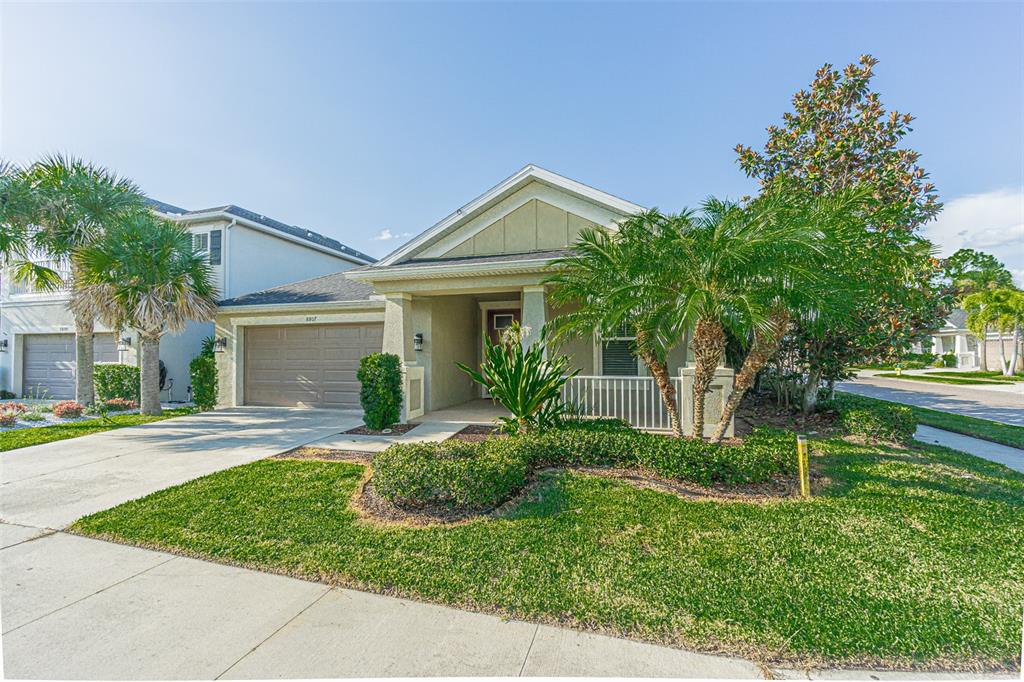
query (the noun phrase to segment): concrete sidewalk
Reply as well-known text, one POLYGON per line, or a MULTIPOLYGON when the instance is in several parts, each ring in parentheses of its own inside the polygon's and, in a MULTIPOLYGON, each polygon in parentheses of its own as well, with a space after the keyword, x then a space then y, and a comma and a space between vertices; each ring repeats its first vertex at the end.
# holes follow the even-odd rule
POLYGON ((915 439, 923 442, 936 444, 973 455, 999 463, 1020 472, 1024 472, 1024 450, 924 425, 919 425, 915 433, 915 439))
POLYGON ((608 676, 749 678, 762 676, 761 667, 741 659, 713 656, 501 618, 488 615, 349 590, 55 532, 30 540, 39 530, 0 523, 0 556, 4 673, 9 678, 62 679, 243 679, 422 676, 608 676))

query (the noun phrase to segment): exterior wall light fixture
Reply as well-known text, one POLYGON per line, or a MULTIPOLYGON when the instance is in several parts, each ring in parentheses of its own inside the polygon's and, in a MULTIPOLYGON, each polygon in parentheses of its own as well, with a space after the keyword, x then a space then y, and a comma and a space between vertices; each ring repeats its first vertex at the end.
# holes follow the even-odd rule
POLYGON ((227 341, 226 337, 219 337, 215 339, 213 349, 215 353, 222 353, 226 351, 227 347, 227 341))
POLYGON ((423 333, 419 332, 414 334, 413 341, 413 347, 415 351, 422 351, 424 343, 424 337, 423 333))

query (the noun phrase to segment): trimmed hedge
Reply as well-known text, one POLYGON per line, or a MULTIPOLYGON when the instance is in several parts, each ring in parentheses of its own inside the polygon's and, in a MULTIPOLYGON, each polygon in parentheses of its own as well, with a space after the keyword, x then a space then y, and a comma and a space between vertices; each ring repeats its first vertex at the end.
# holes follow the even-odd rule
POLYGON ((496 506, 524 485, 528 469, 526 460, 514 450, 493 446, 500 441, 494 439, 481 443, 450 441, 441 444, 425 443, 393 445, 374 459, 373 489, 383 497, 396 503, 414 507, 437 506, 452 509, 478 511, 496 506))
POLYGON ((444 442, 393 445, 374 459, 373 487, 377 494, 395 503, 415 507, 435 506, 466 511, 479 511, 500 505, 523 486, 531 469, 546 466, 608 466, 649 469, 661 477, 705 485, 757 483, 767 481, 774 475, 792 472, 795 467, 795 434, 761 426, 739 446, 719 445, 700 440, 680 439, 637 431, 618 421, 576 422, 556 429, 470 443, 454 440, 444 442))
POLYGON ((140 387, 141 383, 139 366, 117 363, 96 363, 94 367, 94 385, 97 401, 104 402, 114 398, 118 398, 128 401, 138 402, 140 398, 140 387))
POLYGON ((399 421, 401 413, 402 395, 402 370, 401 361, 397 355, 386 353, 373 353, 361 358, 357 378, 361 382, 360 401, 364 411, 364 423, 370 429, 379 430, 389 427, 399 421))
POLYGON ((218 387, 218 378, 213 337, 207 337, 203 340, 201 352, 190 361, 189 369, 192 392, 191 396, 193 404, 201 411, 213 410, 216 406, 218 387))
POLYGON ((822 405, 822 409, 835 411, 837 415, 837 423, 847 435, 861 437, 870 442, 891 442, 901 444, 911 443, 917 424, 912 409, 908 406, 874 400, 851 394, 837 393, 835 398, 822 405))

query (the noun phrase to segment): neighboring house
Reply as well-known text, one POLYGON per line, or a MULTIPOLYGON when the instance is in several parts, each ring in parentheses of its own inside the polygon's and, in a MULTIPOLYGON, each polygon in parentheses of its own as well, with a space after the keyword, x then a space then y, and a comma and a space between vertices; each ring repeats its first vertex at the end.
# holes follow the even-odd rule
MULTIPOLYGON (((318 277, 223 301, 217 317, 217 337, 224 351, 218 354, 220 405, 306 406, 359 409, 358 361, 365 354, 381 350, 399 355, 405 365, 406 418, 481 398, 481 390, 455 363, 476 366, 481 359, 484 334, 494 338, 515 320, 529 328, 533 340, 546 322, 561 313, 548 302, 543 280, 552 273, 551 261, 569 252, 582 228, 598 226, 613 230, 624 217, 644 209, 633 203, 540 168, 531 164, 443 219, 377 263, 345 272, 318 277)), ((570 340, 560 348, 587 379, 574 381, 574 391, 602 391, 609 400, 642 403, 632 408, 658 412, 658 395, 642 364, 631 352, 631 337, 570 340)), ((681 343, 668 357, 674 373, 686 364, 686 345, 681 343)))
MULTIPOLYGON (((373 258, 322 235, 231 205, 191 212, 162 202, 150 201, 153 211, 190 229, 196 247, 207 253, 217 288, 223 298, 234 297, 312 275, 332 273, 374 262, 373 258)), ((0 387, 19 395, 43 395, 54 398, 74 398, 74 320, 66 305, 68 294, 66 290, 51 293, 37 292, 30 285, 15 284, 5 275, 0 283, 0 387)), ((159 354, 167 369, 167 380, 161 396, 164 400, 185 401, 190 387, 188 364, 199 351, 202 339, 213 334, 213 323, 190 323, 182 333, 162 337, 159 354)), ((95 359, 100 362, 137 362, 137 340, 129 330, 118 337, 110 330, 98 324, 95 337, 95 359)), ((50 263, 60 271, 67 272, 66 264, 50 263)))
MULTIPOLYGON (((998 361, 1001 343, 1007 358, 1012 354, 1012 335, 993 332, 987 333, 986 349, 988 368, 982 368, 979 340, 967 327, 967 312, 961 309, 954 309, 946 320, 942 328, 932 334, 930 352, 940 355, 952 354, 956 355, 956 368, 999 371, 998 361)), ((925 350, 922 344, 918 343, 913 345, 914 352, 921 352, 925 350)))

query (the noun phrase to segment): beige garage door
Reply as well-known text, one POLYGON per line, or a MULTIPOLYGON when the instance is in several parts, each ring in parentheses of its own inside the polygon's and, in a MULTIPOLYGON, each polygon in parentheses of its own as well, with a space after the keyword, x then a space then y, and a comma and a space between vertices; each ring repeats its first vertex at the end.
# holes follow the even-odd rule
POLYGON ((347 325, 311 325, 246 328, 244 345, 244 403, 250 405, 323 407, 341 409, 359 409, 359 383, 356 377, 360 359, 364 356, 382 350, 383 324, 351 324, 347 325))
MULTIPOLYGON (((62 399, 75 397, 75 336, 71 334, 25 335, 23 350, 23 393, 28 396, 45 396, 49 398, 62 399)), ((119 362, 114 334, 95 334, 94 339, 94 358, 96 362, 119 362)))

